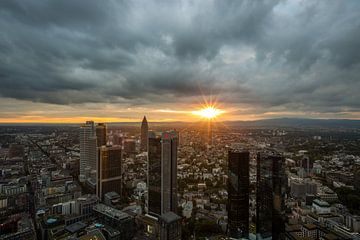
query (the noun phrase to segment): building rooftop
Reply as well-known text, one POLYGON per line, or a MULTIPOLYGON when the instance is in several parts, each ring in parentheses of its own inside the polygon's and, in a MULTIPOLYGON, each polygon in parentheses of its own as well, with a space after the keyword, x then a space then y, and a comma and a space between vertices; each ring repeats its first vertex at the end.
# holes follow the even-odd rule
POLYGON ((86 228, 84 227, 88 226, 84 223, 80 221, 81 222, 77 222, 66 227, 65 230, 71 233, 72 234, 82 230, 86 228))
POLYGON ((80 237, 79 240, 106 240, 105 236, 101 233, 102 232, 98 230, 94 230, 92 231, 87 234, 80 237))
POLYGON ((304 224, 303 227, 309 230, 314 230, 318 227, 316 225, 312 224, 304 224))
POLYGON ((98 204, 94 206, 93 209, 95 211, 105 215, 111 218, 118 220, 129 218, 131 216, 126 213, 117 209, 110 207, 107 206, 103 204, 98 204))
POLYGON ((330 207, 330 204, 327 202, 319 199, 315 199, 314 201, 313 199, 313 203, 314 203, 319 206, 322 207, 330 207))
POLYGON ((96 195, 90 194, 86 194, 88 195, 84 195, 78 198, 77 200, 80 201, 97 201, 98 199, 96 195))
POLYGON ((108 192, 105 194, 105 198, 106 197, 110 199, 120 198, 120 195, 117 193, 113 191, 112 192, 108 192))
POLYGON ((176 221, 181 219, 182 218, 173 212, 168 212, 166 213, 161 215, 161 219, 165 221, 167 223, 175 222, 176 221))

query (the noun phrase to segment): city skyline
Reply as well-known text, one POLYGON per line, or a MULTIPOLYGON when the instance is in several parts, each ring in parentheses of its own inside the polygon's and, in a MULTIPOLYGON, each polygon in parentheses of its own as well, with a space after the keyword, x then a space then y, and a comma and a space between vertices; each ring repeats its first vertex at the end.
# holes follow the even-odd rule
POLYGON ((360 4, 356 1, 335 1, 330 4, 320 1, 274 1, 265 2, 243 1, 197 1, 166 2, 148 1, 141 3, 136 1, 124 2, 113 1, 101 4, 96 1, 49 2, 29 1, 2 1, 0 15, 1 24, 0 53, 0 113, 0 123, 80 123, 90 119, 99 122, 133 122, 145 115, 154 121, 192 121, 197 118, 193 111, 199 111, 206 102, 217 103, 225 113, 221 115, 222 120, 249 120, 284 117, 330 118, 360 119, 359 104, 360 100, 358 75, 360 67, 359 22, 360 4))
POLYGON ((360 240, 360 0, 107 0, 0 0, 0 240, 7 240, 226 240, 360 240))

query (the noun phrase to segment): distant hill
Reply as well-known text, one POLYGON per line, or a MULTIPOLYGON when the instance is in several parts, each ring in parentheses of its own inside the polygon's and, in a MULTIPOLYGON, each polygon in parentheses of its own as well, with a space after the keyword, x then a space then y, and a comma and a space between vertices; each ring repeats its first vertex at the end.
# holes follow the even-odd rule
POLYGON ((338 128, 360 128, 360 120, 340 119, 318 119, 296 118, 278 118, 274 119, 266 119, 251 121, 237 121, 225 122, 230 125, 235 126, 262 127, 260 126, 267 127, 273 126, 292 127, 315 127, 338 128))

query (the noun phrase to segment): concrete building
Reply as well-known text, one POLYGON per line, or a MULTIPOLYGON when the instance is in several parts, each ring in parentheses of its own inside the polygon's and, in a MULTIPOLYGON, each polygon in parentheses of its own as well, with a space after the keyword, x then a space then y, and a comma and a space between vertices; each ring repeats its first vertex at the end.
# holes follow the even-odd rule
POLYGON ((129 240, 133 239, 136 230, 135 222, 135 218, 126 213, 117 209, 107 206, 103 204, 98 204, 93 207, 94 213, 100 223, 104 225, 102 229, 103 234, 105 235, 106 239, 118 239, 129 240))
POLYGON ((80 127, 80 172, 79 179, 81 182, 85 182, 87 178, 91 176, 91 175, 95 175, 96 170, 97 148, 97 140, 96 135, 95 126, 93 121, 87 121, 85 124, 80 127))
POLYGON ((331 212, 330 208, 330 204, 327 202, 319 199, 315 199, 313 202, 312 207, 312 211, 318 214, 329 214, 331 212))
POLYGON ((300 198, 305 199, 306 195, 309 194, 316 195, 317 193, 317 186, 316 182, 308 181, 300 179, 293 179, 295 180, 291 180, 290 186, 291 196, 295 198, 300 198))
POLYGON ((181 240, 181 217, 180 217, 176 214, 172 212, 168 212, 164 214, 163 214, 159 220, 160 226, 160 239, 163 240, 181 240))

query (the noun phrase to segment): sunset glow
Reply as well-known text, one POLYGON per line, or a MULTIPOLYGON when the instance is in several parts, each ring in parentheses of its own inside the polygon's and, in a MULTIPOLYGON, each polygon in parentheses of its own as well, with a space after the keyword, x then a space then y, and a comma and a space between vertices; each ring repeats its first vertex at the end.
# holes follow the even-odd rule
POLYGON ((210 119, 216 118, 217 117, 221 114, 225 112, 225 111, 218 109, 213 106, 208 106, 204 108, 196 111, 191 112, 195 115, 197 115, 203 118, 210 119))

